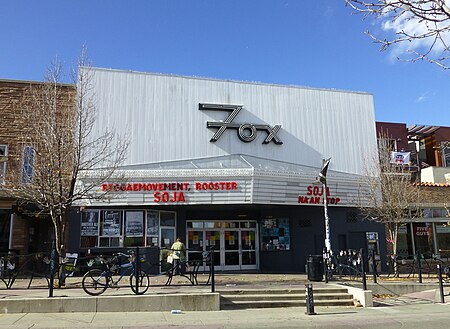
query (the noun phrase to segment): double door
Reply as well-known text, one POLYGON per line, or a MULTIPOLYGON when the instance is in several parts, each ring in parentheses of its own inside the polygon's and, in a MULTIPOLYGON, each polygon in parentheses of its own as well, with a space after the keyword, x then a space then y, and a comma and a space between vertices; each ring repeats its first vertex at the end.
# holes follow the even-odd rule
MULTIPOLYGON (((188 240, 187 238, 188 257, 190 260, 195 259, 201 259, 201 252, 214 248, 214 262, 216 270, 250 270, 258 268, 258 252, 257 231, 256 222, 248 221, 221 221, 219 222, 204 222, 202 228, 187 228, 188 240)), ((196 222, 198 226, 202 226, 200 222, 196 222)))

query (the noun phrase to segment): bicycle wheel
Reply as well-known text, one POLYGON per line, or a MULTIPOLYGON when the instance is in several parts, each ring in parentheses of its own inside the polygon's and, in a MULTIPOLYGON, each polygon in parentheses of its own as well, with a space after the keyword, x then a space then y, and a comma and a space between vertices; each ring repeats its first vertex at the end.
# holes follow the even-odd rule
POLYGON ((350 266, 344 265, 339 268, 339 277, 341 280, 343 276, 349 280, 353 280, 356 279, 356 270, 350 266))
POLYGON ((83 277, 82 282, 82 287, 85 292, 90 295, 95 296, 101 295, 108 287, 109 283, 109 279, 106 275, 106 272, 98 269, 92 269, 86 273, 83 277))
POLYGON ((148 275, 145 272, 141 271, 139 275, 138 288, 138 293, 136 290, 136 280, 135 275, 133 272, 130 276, 130 280, 129 278, 130 283, 130 287, 132 291, 136 294, 140 295, 145 293, 148 289, 150 285, 150 279, 148 275))

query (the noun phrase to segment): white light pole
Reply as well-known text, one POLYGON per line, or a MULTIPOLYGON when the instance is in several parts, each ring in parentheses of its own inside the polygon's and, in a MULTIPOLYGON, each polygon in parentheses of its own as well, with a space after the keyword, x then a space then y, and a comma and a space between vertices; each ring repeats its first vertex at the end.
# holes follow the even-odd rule
POLYGON ((322 167, 317 179, 323 186, 323 202, 324 206, 325 228, 325 246, 327 251, 331 256, 331 249, 330 230, 329 219, 328 215, 327 188, 327 181, 326 176, 328 168, 330 162, 330 158, 326 160, 324 158, 323 162, 322 167))
POLYGON ((328 282, 328 278, 331 277, 331 260, 332 252, 330 234, 330 227, 328 213, 328 203, 327 196, 328 198, 327 187, 327 181, 326 177, 329 164, 331 158, 326 159, 328 160, 323 159, 322 167, 320 172, 317 178, 317 182, 322 184, 323 188, 322 194, 323 196, 324 211, 325 225, 325 251, 323 256, 325 263, 326 267, 325 276, 325 281, 328 282))

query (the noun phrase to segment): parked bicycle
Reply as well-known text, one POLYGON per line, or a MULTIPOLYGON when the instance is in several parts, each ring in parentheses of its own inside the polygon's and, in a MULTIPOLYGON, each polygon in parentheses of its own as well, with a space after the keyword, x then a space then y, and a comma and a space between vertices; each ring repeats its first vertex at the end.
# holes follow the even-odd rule
POLYGON ((144 272, 140 270, 137 285, 138 283, 138 289, 136 289, 135 262, 136 262, 134 254, 116 253, 109 259, 99 256, 92 262, 88 266, 94 266, 94 263, 98 264, 102 268, 94 268, 90 270, 83 276, 82 283, 83 290, 88 294, 94 296, 101 295, 108 288, 118 288, 120 282, 125 276, 129 276, 129 282, 131 290, 136 294, 144 294, 148 289, 150 285, 150 277, 144 272), (120 259, 125 259, 125 262, 121 262, 120 259), (119 277, 115 279, 115 275, 119 277))

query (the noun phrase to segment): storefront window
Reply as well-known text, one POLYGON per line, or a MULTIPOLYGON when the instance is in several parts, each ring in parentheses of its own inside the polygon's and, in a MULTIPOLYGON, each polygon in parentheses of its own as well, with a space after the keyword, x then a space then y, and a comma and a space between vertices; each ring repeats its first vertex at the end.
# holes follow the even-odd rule
POLYGON ((438 224, 437 222, 436 227, 436 231, 437 245, 438 251, 442 258, 443 257, 450 257, 450 227, 446 224, 438 224))
POLYGON ((239 222, 223 222, 223 227, 226 228, 239 228, 239 222))
POLYGON ((412 248, 410 241, 411 241, 410 234, 410 230, 407 229, 410 227, 410 224, 406 224, 403 226, 399 227, 397 239, 397 255, 401 257, 406 259, 407 258, 413 253, 412 248))
POLYGON ((100 247, 119 247, 121 246, 120 242, 121 238, 122 220, 122 211, 103 211, 102 214, 103 214, 100 225, 100 247))
POLYGON ((159 224, 158 216, 158 212, 156 211, 147 211, 147 221, 146 225, 147 239, 147 246, 158 246, 159 224))
POLYGON ((88 248, 97 247, 98 236, 99 232, 99 211, 87 211, 82 213, 81 223, 80 244, 81 248, 88 248))
POLYGON ((169 249, 173 242, 175 235, 176 212, 166 211, 146 210, 95 210, 92 209, 82 212, 80 227, 80 248, 108 247, 133 247, 142 246, 165 247, 170 244, 169 249))
POLYGON ((441 209, 443 208, 439 209, 433 209, 433 218, 442 218, 446 217, 446 213, 445 209, 441 209))
POLYGON ((160 225, 163 226, 175 226, 176 218, 176 214, 175 212, 161 211, 160 212, 160 225))
POLYGON ((261 245, 261 250, 264 251, 287 250, 290 250, 290 238, 289 219, 279 219, 271 218, 269 219, 263 219, 261 225, 261 236, 262 240, 261 245))
POLYGON ((125 230, 124 247, 140 246, 144 246, 144 215, 143 211, 127 211, 125 214, 125 230))
POLYGON ((199 229, 203 228, 203 222, 187 222, 187 228, 195 228, 199 229))
POLYGON ((423 217, 426 218, 432 218, 433 213, 431 209, 427 208, 423 209, 423 217))
POLYGON ((245 222, 241 222, 240 225, 241 228, 255 228, 256 226, 256 222, 252 222, 246 221, 245 222))
POLYGON ((221 222, 217 221, 211 221, 207 222, 204 222, 204 227, 207 228, 220 228, 221 226, 221 222))

